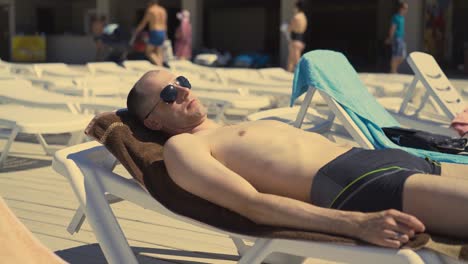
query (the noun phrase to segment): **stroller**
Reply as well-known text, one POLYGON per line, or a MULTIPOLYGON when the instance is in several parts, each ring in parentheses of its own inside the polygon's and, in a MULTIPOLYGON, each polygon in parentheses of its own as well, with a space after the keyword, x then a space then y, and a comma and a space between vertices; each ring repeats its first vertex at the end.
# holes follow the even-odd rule
POLYGON ((129 43, 131 36, 130 32, 124 29, 117 24, 109 24, 105 26, 102 35, 102 43, 106 46, 107 52, 106 60, 116 62, 114 63, 122 64, 123 61, 127 59, 127 56, 131 47, 130 47, 129 43))

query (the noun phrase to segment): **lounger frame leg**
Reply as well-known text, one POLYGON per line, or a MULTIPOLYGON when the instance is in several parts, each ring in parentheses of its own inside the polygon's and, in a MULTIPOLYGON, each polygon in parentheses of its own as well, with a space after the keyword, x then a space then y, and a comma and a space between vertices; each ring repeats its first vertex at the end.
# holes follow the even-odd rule
POLYGON ((0 167, 1 169, 4 165, 4 161, 5 162, 7 158, 12 144, 19 132, 19 129, 17 125, 15 124, 8 138, 7 143, 6 143, 0 156, 0 167))
POLYGON ((67 144, 69 146, 73 145, 78 144, 84 141, 85 136, 84 132, 80 130, 81 131, 76 131, 71 133, 71 136, 67 144))
POLYGON ((329 107, 334 111, 331 112, 339 113, 343 114, 337 116, 341 122, 345 127, 347 131, 351 134, 352 138, 362 147, 369 149, 374 149, 374 146, 367 138, 357 126, 354 122, 351 122, 345 118, 348 114, 344 108, 337 102, 332 99, 329 95, 324 92, 320 92, 320 94, 327 103, 329 107))
MULTIPOLYGON (((78 207, 67 228, 67 231, 71 234, 77 233, 80 230, 83 223, 86 218, 84 211, 81 206, 79 207, 78 207)), ((122 201, 124 200, 111 194, 106 194, 106 198, 109 204, 117 203, 118 202, 122 201)))
POLYGON ((233 241, 233 242, 237 249, 239 255, 242 256, 252 247, 250 246, 249 246, 245 243, 243 239, 237 237, 231 236, 230 237, 233 241))
MULTIPOLYGON (((418 108, 415 110, 414 115, 417 116, 418 116, 421 111, 424 107, 429 99, 430 94, 428 90, 426 90, 421 100, 421 102, 418 108)), ((436 106, 435 104, 432 105, 436 106)))
POLYGON ((36 134, 36 137, 43 148, 46 154, 48 155, 52 155, 60 148, 56 147, 53 147, 48 144, 42 135, 43 134, 36 134))
POLYGON ((79 198, 82 209, 83 208, 88 220, 88 222, 92 228, 98 242, 107 260, 111 263, 119 263, 138 264, 137 260, 130 247, 117 220, 110 207, 107 200, 104 195, 105 192, 102 184, 99 180, 99 176, 97 172, 91 169, 88 169, 85 178, 82 174, 80 179, 72 179, 73 185, 75 192, 79 198), (93 203, 87 203, 87 201, 93 201, 93 203), (79 183, 81 179, 81 185, 79 183))
POLYGON ((216 107, 219 108, 217 114, 215 118, 215 122, 217 123, 225 119, 224 113, 227 108, 228 104, 229 103, 225 102, 223 103, 215 103, 216 107))
POLYGON ((67 106, 71 113, 75 114, 79 114, 81 111, 79 104, 70 102, 69 103, 68 101, 67 106))
POLYGON ((300 110, 293 125, 293 126, 297 128, 301 128, 304 119, 306 115, 314 94, 316 90, 317 89, 309 85, 306 95, 302 104, 300 108, 300 110))
POLYGON ((266 239, 260 238, 255 241, 255 243, 248 252, 245 253, 239 261, 238 264, 259 264, 271 253, 270 249, 271 249, 272 240, 270 239, 266 239))
POLYGON ((67 228, 67 231, 72 235, 80 230, 84 221, 86 217, 86 216, 81 206, 79 207, 78 207, 67 228))
POLYGON ((408 88, 405 92, 406 93, 402 103, 398 112, 400 114, 404 114, 404 113, 409 102, 415 90, 416 86, 419 81, 420 80, 416 77, 414 77, 411 83, 408 88))

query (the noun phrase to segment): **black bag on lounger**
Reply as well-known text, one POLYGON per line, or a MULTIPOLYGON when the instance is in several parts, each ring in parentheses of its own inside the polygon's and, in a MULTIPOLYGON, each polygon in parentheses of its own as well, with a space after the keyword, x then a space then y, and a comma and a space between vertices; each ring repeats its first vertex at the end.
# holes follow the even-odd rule
POLYGON ((387 128, 382 128, 387 137, 391 140, 396 144, 402 146, 433 151, 454 154, 468 154, 468 138, 453 138, 448 136, 435 134, 423 131, 418 130, 395 127, 385 127, 387 128))

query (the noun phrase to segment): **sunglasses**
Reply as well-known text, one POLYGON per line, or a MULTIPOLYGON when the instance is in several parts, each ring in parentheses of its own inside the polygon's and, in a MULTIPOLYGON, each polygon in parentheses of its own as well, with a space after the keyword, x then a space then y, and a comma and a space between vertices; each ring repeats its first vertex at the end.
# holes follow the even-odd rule
MULTIPOLYGON (((168 84, 168 85, 164 87, 160 94, 160 99, 151 109, 144 119, 147 119, 149 116, 154 110, 158 104, 162 101, 168 104, 173 104, 176 100, 178 95, 178 91, 176 87, 172 84, 168 84)), ((191 85, 189 81, 186 77, 182 76, 178 76, 176 79, 175 83, 181 86, 186 88, 191 89, 191 85)))

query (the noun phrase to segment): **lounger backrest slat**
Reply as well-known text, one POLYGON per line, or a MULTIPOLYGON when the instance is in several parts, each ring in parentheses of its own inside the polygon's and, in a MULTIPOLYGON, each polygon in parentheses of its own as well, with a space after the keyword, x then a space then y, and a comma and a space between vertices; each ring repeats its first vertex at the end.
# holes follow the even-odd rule
POLYGON ((434 57, 428 54, 420 52, 412 52, 407 59, 408 63, 414 72, 417 80, 421 81, 429 94, 437 103, 447 117, 451 120, 459 113, 463 111, 466 105, 459 92, 455 89, 434 58, 434 57))

